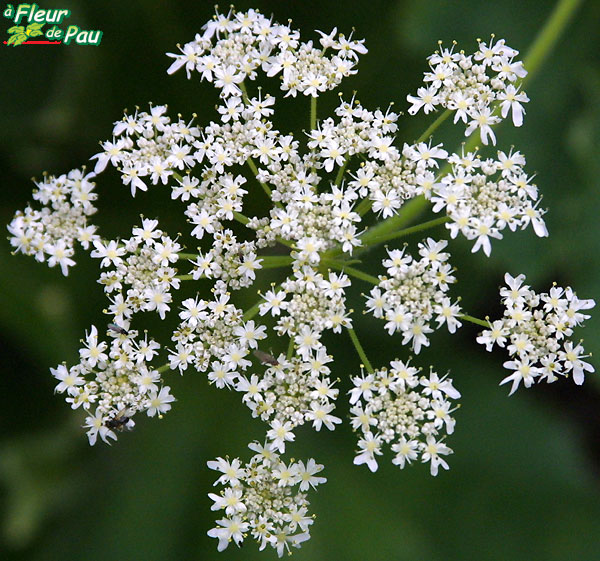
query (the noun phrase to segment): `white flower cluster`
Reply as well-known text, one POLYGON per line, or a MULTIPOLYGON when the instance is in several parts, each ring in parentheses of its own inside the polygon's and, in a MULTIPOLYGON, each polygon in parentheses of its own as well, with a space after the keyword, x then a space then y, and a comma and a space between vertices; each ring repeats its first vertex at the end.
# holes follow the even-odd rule
POLYGON ((285 25, 275 23, 255 10, 244 12, 221 14, 217 11, 213 20, 205 25, 203 35, 197 34, 194 40, 180 48, 181 54, 168 53, 174 60, 168 70, 169 75, 185 66, 188 78, 192 72, 198 72, 203 80, 213 83, 221 92, 221 97, 242 96, 242 82, 255 79, 260 68, 270 78, 281 74, 281 90, 294 97, 299 93, 316 98, 320 93, 336 88, 343 78, 356 73, 354 67, 359 55, 367 52, 362 40, 353 40, 341 34, 336 38, 336 28, 329 35, 319 32, 321 49, 314 47, 312 41, 301 43, 299 32, 285 25), (332 56, 326 56, 327 49, 332 50, 332 56))
POLYGON ((460 155, 452 154, 447 160, 452 166, 451 172, 443 176, 440 182, 433 184, 431 191, 423 194, 433 202, 433 212, 444 211, 451 220, 446 226, 450 231, 451 238, 455 238, 460 231, 468 240, 476 240, 471 251, 476 252, 481 248, 488 257, 491 252, 490 238, 502 239, 501 231, 508 227, 512 231, 525 228, 531 224, 536 235, 543 237, 549 235, 543 219, 544 210, 538 208, 541 199, 536 186, 523 170, 526 161, 522 154, 511 150, 508 154, 499 151, 497 160, 490 158, 482 160, 472 152, 460 155))
POLYGON ((250 286, 256 278, 255 271, 261 268, 261 260, 257 258, 255 242, 251 241, 238 242, 236 237, 231 230, 227 229, 213 233, 213 244, 210 250, 205 253, 199 251, 196 259, 192 261, 193 266, 192 274, 194 281, 203 278, 218 278, 227 283, 228 288, 234 290, 250 286))
POLYGON ((270 220, 257 219, 249 225, 256 229, 259 237, 272 240, 276 237, 295 242, 298 251, 293 254, 298 263, 318 264, 320 258, 319 253, 341 244, 343 252, 352 254, 353 248, 361 245, 358 229, 362 217, 353 209, 359 198, 368 199, 372 210, 384 219, 395 215, 406 201, 430 189, 434 182, 439 159, 445 159, 449 154, 439 146, 433 147, 423 142, 412 145, 405 144, 401 152, 393 145, 398 115, 388 110, 385 114, 378 110, 372 113, 353 100, 349 102, 342 101, 335 111, 340 120, 326 119, 311 133, 307 147, 312 151, 300 157, 297 142, 285 153, 285 158, 273 157, 259 171, 258 178, 273 188, 271 195, 277 206, 270 211, 270 220), (318 193, 317 187, 322 178, 314 170, 331 172, 337 167, 343 170, 350 158, 360 154, 363 160, 357 170, 349 174, 351 179, 344 188, 332 182, 329 190, 318 193))
POLYGON ((452 380, 445 377, 441 378, 431 370, 429 377, 419 375, 419 370, 406 362, 395 360, 390 363, 390 368, 383 368, 370 374, 352 377, 354 388, 350 391, 351 421, 354 431, 361 434, 358 444, 359 449, 354 460, 355 465, 365 464, 373 473, 378 467, 376 456, 382 454, 382 444, 391 444, 391 450, 396 454, 392 462, 402 469, 414 460, 430 463, 431 475, 436 476, 440 466, 446 470, 450 468, 442 456, 453 452, 444 442, 442 433, 453 434, 455 421, 451 415, 456 409, 450 400, 460 398, 460 393, 452 386, 452 380))
MULTIPOLYGON (((330 376, 333 359, 323 342, 325 331, 348 332, 368 372, 354 378, 350 395, 352 427, 362 435, 354 462, 375 471, 383 443, 390 445, 401 468, 415 460, 429 462, 432 475, 449 468, 443 457, 451 452, 443 440, 454 428, 452 400, 461 397, 450 380, 431 371, 428 377, 399 359, 386 368, 373 370, 353 328, 353 311, 346 307, 351 278, 374 284, 365 307, 417 354, 430 343, 428 335, 445 324, 451 334, 471 317, 448 297, 449 285, 455 282, 447 241, 429 238, 418 244, 418 259, 403 249, 388 248, 383 264, 388 273, 377 278, 354 266, 363 251, 408 233, 397 228, 411 214, 402 207, 409 200, 413 210, 428 202, 446 217, 411 227, 412 233, 446 223, 453 239, 461 233, 488 256, 492 239, 531 224, 537 236, 547 236, 537 188, 524 172, 525 158, 519 151, 499 152, 496 159, 472 153, 450 154, 432 139, 410 143, 396 142, 399 115, 390 109, 369 111, 354 98, 340 101, 333 117, 317 118, 317 97, 354 73, 358 55, 367 52, 360 40, 320 32, 319 47, 301 40, 298 32, 254 11, 219 13, 173 59, 169 73, 185 67, 189 79, 196 72, 220 91, 217 121, 201 126, 167 117, 165 104, 128 114, 114 124, 112 141, 103 142, 92 174, 77 170, 58 177, 45 176, 33 196, 44 208, 18 212, 9 226, 13 248, 68 273, 77 240, 100 263, 100 282, 110 302, 109 342, 99 341, 95 326, 85 338, 77 366, 51 369, 69 404, 89 411, 85 424, 90 442, 116 440, 118 431, 132 428, 137 411, 153 416, 169 411, 174 398, 160 376, 165 370, 205 372, 211 384, 239 392, 252 415, 265 421, 265 445, 250 444, 256 455, 246 464, 220 458, 208 466, 223 473, 217 482, 227 486, 220 495, 211 495, 214 510, 226 511, 208 535, 217 538, 219 551, 252 535, 262 549, 272 545, 279 555, 309 539, 306 490, 325 481, 316 462, 286 462, 279 456, 295 438, 295 428, 306 423, 332 430, 342 420, 333 414, 338 392, 330 376), (93 178, 111 164, 134 196, 152 185, 165 185, 175 205, 183 204, 182 232, 172 237, 158 227, 158 220, 143 218, 126 239, 103 239, 87 220, 96 210, 93 178), (310 128, 299 137, 278 130, 273 119, 276 97, 262 91, 247 92, 260 71, 278 79, 285 96, 310 96, 310 128), (164 320, 174 307, 180 318, 161 366, 152 366, 161 346, 132 328, 140 312, 155 311, 164 320), (288 268, 265 292, 258 291, 256 270, 288 268), (232 299, 245 288, 261 299, 244 312, 232 299), (248 212, 248 199, 266 196, 257 217, 248 212), (289 349, 276 357, 258 348, 271 345, 289 349), (194 288, 176 300, 183 282, 194 283, 194 288), (209 281, 213 285, 198 293, 195 285, 209 281), (192 254, 185 247, 199 242, 192 254), (178 260, 190 269, 178 271, 178 260), (253 321, 259 313, 266 325, 253 321)), ((572 374, 578 384, 593 368, 583 361, 583 348, 567 339, 595 302, 577 299, 572 289, 553 288, 548 295, 537 295, 518 278, 507 277, 508 288, 503 291, 506 314, 477 339, 490 350, 495 343, 509 349, 512 393, 520 384, 572 374)), ((471 55, 444 49, 428 58, 431 68, 408 113, 431 112, 439 106, 456 112, 454 121, 466 123, 468 136, 479 127, 482 143, 496 142, 491 127, 511 111, 514 125, 521 126, 527 96, 518 90, 525 72, 514 51, 501 39, 471 55)))
POLYGON ((342 423, 340 418, 330 414, 334 409, 334 403, 338 393, 329 377, 330 370, 327 364, 334 359, 326 354, 323 346, 307 360, 296 357, 287 360, 283 354, 276 359, 267 355, 263 357, 271 364, 260 378, 254 374, 249 378, 242 376, 236 387, 237 391, 244 393, 243 400, 251 410, 253 417, 258 417, 269 423, 270 429, 266 434, 274 449, 285 453, 285 442, 294 440, 293 428, 310 421, 318 432, 324 424, 330 430, 334 430, 336 424, 342 423))
POLYGON ((50 371, 59 382, 54 390, 59 393, 66 393, 66 400, 74 410, 82 406, 87 412, 93 404, 95 412, 87 417, 85 423, 90 444, 95 445, 98 435, 107 444, 109 438, 117 439, 115 431, 130 430, 134 425, 133 417, 137 411, 146 411, 148 417, 167 412, 175 398, 171 395, 169 386, 164 386, 159 372, 148 365, 158 353, 160 345, 145 335, 143 339, 138 337, 138 331, 128 330, 110 324, 108 333, 112 338, 111 342, 99 341, 97 328, 92 326, 80 350, 80 363, 69 368, 63 364, 50 371))
POLYGON ((224 511, 224 518, 217 521, 216 527, 208 531, 208 536, 219 539, 218 550, 223 552, 233 540, 239 547, 249 534, 259 545, 260 550, 271 545, 281 558, 286 550, 290 554, 290 547, 297 547, 310 538, 310 528, 315 518, 308 514, 307 490, 327 481, 324 477, 317 475, 324 468, 311 459, 306 462, 291 460, 287 465, 269 445, 262 446, 257 442, 253 442, 248 447, 256 453, 244 466, 237 457, 231 461, 221 458, 208 462, 208 467, 222 473, 215 483, 226 487, 218 494, 208 494, 214 502, 212 510, 224 511))
POLYGON ((403 335, 402 344, 410 344, 413 351, 418 354, 423 346, 429 346, 430 342, 427 335, 432 332, 431 322, 434 316, 439 328, 445 323, 451 334, 462 325, 458 318, 461 312, 458 302, 452 303, 445 294, 449 289, 449 285, 456 281, 451 267, 447 262, 450 254, 443 251, 447 246, 447 240, 438 241, 428 238, 425 243, 418 243, 420 259, 416 260, 405 252, 405 248, 398 250, 387 250, 389 258, 382 261, 390 277, 380 276, 380 283, 370 291, 370 296, 366 302, 367 309, 377 318, 381 318, 387 321, 385 327, 391 336, 397 331, 403 335))
MULTIPOLYGON (((239 379, 239 370, 244 371, 253 364, 247 358, 252 349, 257 349, 257 341, 266 338, 265 326, 256 326, 254 321, 243 322, 243 312, 230 302, 230 294, 214 289, 214 299, 210 301, 200 299, 198 294, 195 298, 188 298, 182 302, 181 322, 171 338, 177 345, 169 356, 171 370, 179 369, 181 373, 191 365, 198 371, 203 372, 209 370, 208 379, 219 387, 232 387, 239 379)), ((223 289, 225 285, 221 284, 217 286, 223 289)))
POLYGON ((80 243, 84 249, 88 249, 90 243, 97 239, 96 227, 88 222, 88 217, 96 212, 93 202, 98 198, 94 190, 95 184, 91 180, 96 174, 76 169, 58 177, 45 175, 42 181, 35 183, 38 189, 33 192, 33 198, 43 205, 40 211, 27 206, 24 212, 19 211, 8 226, 8 230, 11 235, 10 242, 15 251, 32 256, 39 262, 47 261, 50 268, 59 265, 63 274, 68 276, 68 268, 75 265, 73 258, 76 240, 80 243))
POLYGON ((408 111, 412 116, 422 108, 426 114, 434 110, 439 106, 455 112, 454 123, 460 120, 467 125, 464 136, 470 136, 474 130, 479 129, 482 143, 488 145, 488 138, 495 145, 496 139, 491 126, 502 121, 498 114, 505 119, 511 111, 513 123, 517 127, 522 125, 525 112, 522 104, 530 101, 525 92, 519 91, 518 81, 528 75, 521 61, 515 60, 518 51, 506 45, 503 39, 494 42, 493 35, 490 44, 479 42, 479 50, 472 55, 465 55, 462 51, 454 52, 454 45, 451 49, 441 48, 428 58, 431 71, 424 74, 424 81, 428 86, 417 89, 417 96, 408 95, 407 100, 412 104, 408 111))
POLYGON ((122 120, 116 122, 113 131, 113 140, 101 143, 103 151, 91 157, 96 160, 95 173, 103 172, 109 162, 120 171, 123 184, 130 186, 132 196, 135 196, 136 190, 147 191, 147 180, 156 185, 160 182, 165 186, 176 169, 183 170, 195 164, 194 158, 190 153, 190 145, 199 135, 199 129, 179 119, 175 124, 165 114, 167 109, 166 105, 150 106, 150 113, 137 111, 132 115, 126 114, 122 120))
POLYGON ((392 146, 393 138, 390 133, 395 131, 397 115, 388 111, 384 114, 380 111, 370 112, 357 103, 342 101, 335 111, 340 120, 337 124, 331 117, 322 121, 316 129, 310 132, 307 146, 310 152, 302 156, 299 151, 299 143, 290 136, 281 138, 286 143, 279 153, 272 149, 268 158, 260 158, 261 168, 258 173, 259 180, 267 184, 276 206, 270 211, 270 220, 256 219, 250 224, 261 238, 271 240, 275 237, 295 242, 297 251, 293 254, 298 263, 318 264, 320 253, 341 243, 343 252, 350 253, 359 244, 357 225, 362 219, 353 209, 357 198, 369 196, 379 206, 376 210, 389 209, 388 217, 400 206, 403 200, 410 197, 410 193, 403 191, 402 176, 403 171, 398 150, 392 146), (335 168, 343 169, 350 158, 359 154, 368 155, 368 169, 358 172, 358 177, 344 188, 336 183, 331 184, 330 189, 319 193, 317 187, 322 178, 315 171, 333 172, 335 168), (386 205, 387 193, 394 203, 386 205))
POLYGON ((159 229, 157 220, 143 219, 141 227, 133 227, 131 237, 119 243, 113 240, 108 242, 95 239, 91 257, 102 259, 100 264, 101 268, 115 267, 101 273, 99 281, 107 294, 118 291, 112 300, 109 310, 118 325, 123 325, 130 320, 134 313, 141 311, 156 311, 163 320, 170 309, 169 303, 172 301, 171 288, 180 289, 180 280, 176 278, 177 272, 171 265, 177 261, 181 246, 159 229), (123 292, 124 286, 129 286, 124 297, 123 292))
MULTIPOLYGON (((381 218, 385 219, 396 214, 404 202, 430 190, 438 171, 438 159, 445 160, 448 154, 440 145, 434 146, 422 142, 412 145, 404 144, 401 155, 392 145, 384 151, 385 161, 368 160, 358 169, 354 178, 349 184, 357 187, 362 198, 368 195, 373 204, 372 208, 381 218)), ((384 146, 380 142, 379 149, 384 146)), ((374 155, 372 149, 369 155, 374 155)), ((380 155, 379 160, 384 160, 380 155)))
POLYGON ((490 323, 490 329, 482 332, 477 341, 486 346, 486 350, 491 351, 494 345, 507 349, 512 360, 504 362, 504 367, 513 373, 502 380, 501 384, 512 382, 510 394, 514 393, 522 382, 527 389, 535 382, 545 381, 551 383, 557 380, 559 376, 567 377, 572 375, 574 382, 579 385, 584 382, 585 372, 594 372, 594 367, 583 360, 587 356, 581 343, 574 343, 570 339, 574 327, 582 325, 590 316, 582 312, 596 306, 593 299, 580 300, 570 287, 562 288, 554 285, 548 293, 536 294, 525 282, 525 274, 514 277, 507 273, 505 277, 506 287, 501 288, 500 293, 505 310, 503 318, 490 323))
POLYGON ((278 335, 288 335, 294 339, 296 351, 305 360, 309 360, 310 352, 325 348, 320 339, 326 328, 338 334, 343 327, 351 327, 351 320, 345 306, 345 288, 351 285, 348 275, 329 272, 327 278, 307 265, 301 269, 296 269, 293 276, 288 277, 281 285, 280 290, 270 289, 263 297, 266 301, 259 306, 261 316, 270 313, 274 317, 278 317, 275 329, 278 335), (290 301, 285 299, 291 295, 290 301))

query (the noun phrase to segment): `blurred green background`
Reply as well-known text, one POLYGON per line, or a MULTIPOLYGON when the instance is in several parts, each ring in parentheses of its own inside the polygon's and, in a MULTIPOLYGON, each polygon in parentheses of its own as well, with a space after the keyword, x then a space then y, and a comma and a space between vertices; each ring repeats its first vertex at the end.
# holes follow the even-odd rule
MULTIPOLYGON (((141 419, 134 432, 122 436, 115 445, 90 448, 80 425, 84 418, 55 395, 48 367, 76 361, 79 340, 92 323, 103 326, 105 301, 93 264, 83 259, 67 278, 23 256, 11 257, 8 242, 0 241, 1 426, 0 431, 0 560, 108 560, 252 559, 276 557, 273 551, 257 553, 253 543, 218 554, 215 541, 205 536, 214 519, 207 495, 215 478, 205 461, 227 454, 247 458, 246 442, 263 437, 264 426, 252 419, 236 395, 207 386, 205 374, 170 375, 168 381, 179 401, 162 421, 141 419)), ((600 560, 600 383, 591 375, 582 388, 563 382, 519 392, 509 399, 501 387, 503 354, 489 354, 473 342, 478 330, 467 324, 454 339, 440 332, 415 363, 450 372, 463 396, 455 434, 449 438, 451 470, 431 479, 425 465, 401 471, 385 460, 376 474, 352 465, 355 438, 345 424, 332 433, 300 430, 291 452, 297 458, 313 457, 325 464, 328 483, 312 495, 312 511, 318 515, 310 541, 294 553, 297 560, 600 560)), ((214 119, 215 91, 182 73, 167 77, 168 53, 190 40, 214 11, 210 2, 131 0, 127 3, 70 1, 42 6, 72 9, 71 23, 105 32, 100 47, 5 47, 0 50, 0 165, 2 172, 0 222, 5 225, 30 199, 33 186, 29 179, 45 170, 59 174, 86 163, 127 106, 168 103, 170 115, 197 113, 199 125, 214 119)), ((600 2, 583 3, 557 46, 526 90, 531 98, 523 128, 500 130, 498 148, 508 150, 512 144, 527 155, 529 169, 544 195, 550 238, 538 239, 528 230, 495 242, 491 258, 470 254, 470 244, 458 239, 450 244, 459 282, 452 291, 475 317, 499 314, 497 289, 505 272, 524 273, 537 291, 546 291, 552 281, 573 286, 581 297, 598 299, 600 99, 600 2)), ((304 38, 316 38, 313 29, 351 31, 365 39, 370 52, 359 62, 360 73, 342 84, 347 98, 355 89, 364 106, 407 110, 406 94, 416 91, 438 38, 471 52, 476 38, 495 33, 524 54, 552 10, 553 1, 354 1, 238 2, 238 10, 254 7, 284 23, 290 17, 304 38)), ((159 217, 172 234, 184 228, 180 207, 158 188, 133 200, 113 172, 99 179, 101 228, 105 237, 125 236, 140 213, 159 217)), ((383 336, 382 325, 362 317, 355 328, 376 366, 408 354, 396 340, 383 336)), ((328 339, 342 391, 348 390, 348 376, 357 372, 359 362, 346 336, 328 339)), ((308 100, 280 103, 278 122, 300 131, 308 122, 308 100)), ((399 139, 412 141, 432 122, 424 116, 401 119, 399 139)), ((598 310, 584 331, 586 349, 600 356, 598 310)), ((167 344, 170 324, 148 323, 158 340, 167 344)), ((447 126, 438 137, 454 147, 461 137, 447 126)), ((334 92, 320 103, 320 115, 338 99, 334 92)), ((374 251, 373 268, 382 255, 374 251)), ((267 282, 280 278, 269 272, 267 282)))

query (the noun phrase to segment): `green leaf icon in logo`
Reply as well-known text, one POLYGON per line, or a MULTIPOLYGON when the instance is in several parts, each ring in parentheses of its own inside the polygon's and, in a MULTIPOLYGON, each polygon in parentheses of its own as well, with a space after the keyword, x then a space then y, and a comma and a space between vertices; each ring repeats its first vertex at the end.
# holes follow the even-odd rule
POLYGON ((8 29, 8 33, 12 36, 7 40, 7 45, 11 45, 16 46, 21 44, 31 37, 34 37, 42 35, 41 27, 45 24, 41 23, 32 23, 25 28, 22 26, 14 26, 8 29))

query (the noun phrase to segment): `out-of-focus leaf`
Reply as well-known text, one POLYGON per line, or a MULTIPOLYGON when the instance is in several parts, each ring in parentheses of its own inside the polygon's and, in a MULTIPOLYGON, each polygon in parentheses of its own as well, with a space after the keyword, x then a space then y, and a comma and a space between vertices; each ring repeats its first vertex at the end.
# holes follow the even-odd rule
POLYGON ((2 517, 2 534, 4 539, 11 548, 23 548, 36 536, 40 526, 47 518, 66 506, 73 497, 77 497, 80 480, 75 469, 65 470, 65 465, 73 464, 74 443, 73 430, 65 427, 51 432, 2 443, 0 447, 0 478, 6 497, 2 517))

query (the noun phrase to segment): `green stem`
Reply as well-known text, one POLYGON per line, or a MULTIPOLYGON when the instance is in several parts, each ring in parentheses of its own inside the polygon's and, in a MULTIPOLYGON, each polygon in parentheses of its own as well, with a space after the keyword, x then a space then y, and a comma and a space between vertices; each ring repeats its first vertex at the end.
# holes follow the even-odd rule
POLYGON ((291 265, 294 261, 292 257, 286 255, 268 256, 260 256, 259 254, 258 259, 262 259, 261 265, 262 269, 270 269, 284 267, 291 265))
POLYGON ((484 327, 489 328, 489 324, 488 322, 474 317, 466 314, 464 314, 457 317, 464 320, 484 327))
POLYGON ((363 272, 358 269, 348 266, 343 262, 337 261, 333 259, 322 259, 322 264, 333 269, 341 271, 347 273, 349 276, 354 277, 367 282, 371 284, 378 285, 380 281, 378 278, 363 272))
POLYGON ((352 328, 348 328, 347 330, 349 334, 353 344, 364 366, 369 374, 373 374, 374 370, 365 353, 363 348, 360 343, 355 332, 352 328))
POLYGON ((184 274, 186 275, 178 275, 174 278, 185 281, 188 280, 193 280, 193 275, 189 274, 184 274))
POLYGON ((178 259, 196 259, 198 256, 198 254, 186 253, 179 253, 178 255, 178 259))
POLYGON ((289 361, 292 358, 294 350, 294 341, 293 337, 290 337, 290 341, 289 342, 286 357, 289 361))
POLYGON ((530 80, 535 75, 550 52, 558 41, 574 13, 582 2, 581 0, 559 0, 550 16, 541 30, 536 37, 527 54, 524 60, 524 67, 528 70, 528 74, 523 80, 523 82, 530 80))
POLYGON ((343 165, 339 168, 335 181, 335 186, 339 187, 340 186, 347 166, 350 158, 346 158, 343 165))
POLYGON ((295 243, 284 239, 280 237, 277 237, 276 240, 279 243, 289 248, 291 248, 293 249, 295 245, 295 243))
POLYGON ((367 198, 368 199, 363 199, 357 206, 355 210, 361 217, 365 215, 371 208, 374 202, 367 198))
POLYGON ((416 141, 416 143, 422 142, 428 139, 433 133, 452 113, 451 109, 447 109, 438 116, 438 117, 421 135, 416 141))
MULTIPOLYGON (((258 175, 258 169, 252 158, 248 157, 247 161, 246 162, 254 175, 256 179, 258 175)), ((272 192, 270 188, 267 184, 266 184, 257 180, 258 182, 261 186, 263 190, 269 198, 270 200, 272 192)))
POLYGON ((259 310, 259 306, 263 303, 264 303, 264 299, 262 298, 258 301, 250 308, 243 314, 243 321, 247 322, 251 319, 257 314, 259 310))
POLYGON ((370 239, 377 238, 386 234, 397 230, 406 224, 417 218, 425 209, 427 202, 423 195, 412 199, 403 205, 399 213, 377 224, 366 232, 361 237, 362 242, 368 244, 370 239))
POLYGON ((241 213, 234 211, 233 213, 234 219, 244 225, 247 225, 249 221, 250 221, 248 217, 247 217, 241 213))
MULTIPOLYGON (((383 221, 378 223, 360 236, 362 244, 356 251, 355 256, 363 253, 372 246, 388 240, 408 235, 412 233, 435 227, 440 224, 447 222, 450 219, 446 216, 431 220, 409 228, 401 229, 402 226, 418 216, 423 209, 421 207, 421 199, 426 200, 421 196, 406 202, 401 209, 400 213, 383 221)), ((325 253, 324 258, 335 258, 343 253, 342 249, 339 247, 325 253)))
POLYGON ((242 96, 244 102, 247 103, 248 103, 249 99, 246 86, 244 82, 242 81, 239 85, 243 95, 242 96))
POLYGON ((444 216, 417 225, 402 229, 397 231, 385 232, 380 233, 378 236, 373 236, 372 233, 374 229, 365 233, 361 240, 363 244, 356 252, 357 255, 378 244, 394 239, 400 238, 418 232, 433 228, 450 221, 449 216, 444 216))
POLYGON ((310 115, 310 126, 311 130, 315 130, 317 125, 317 97, 311 96, 310 115))

